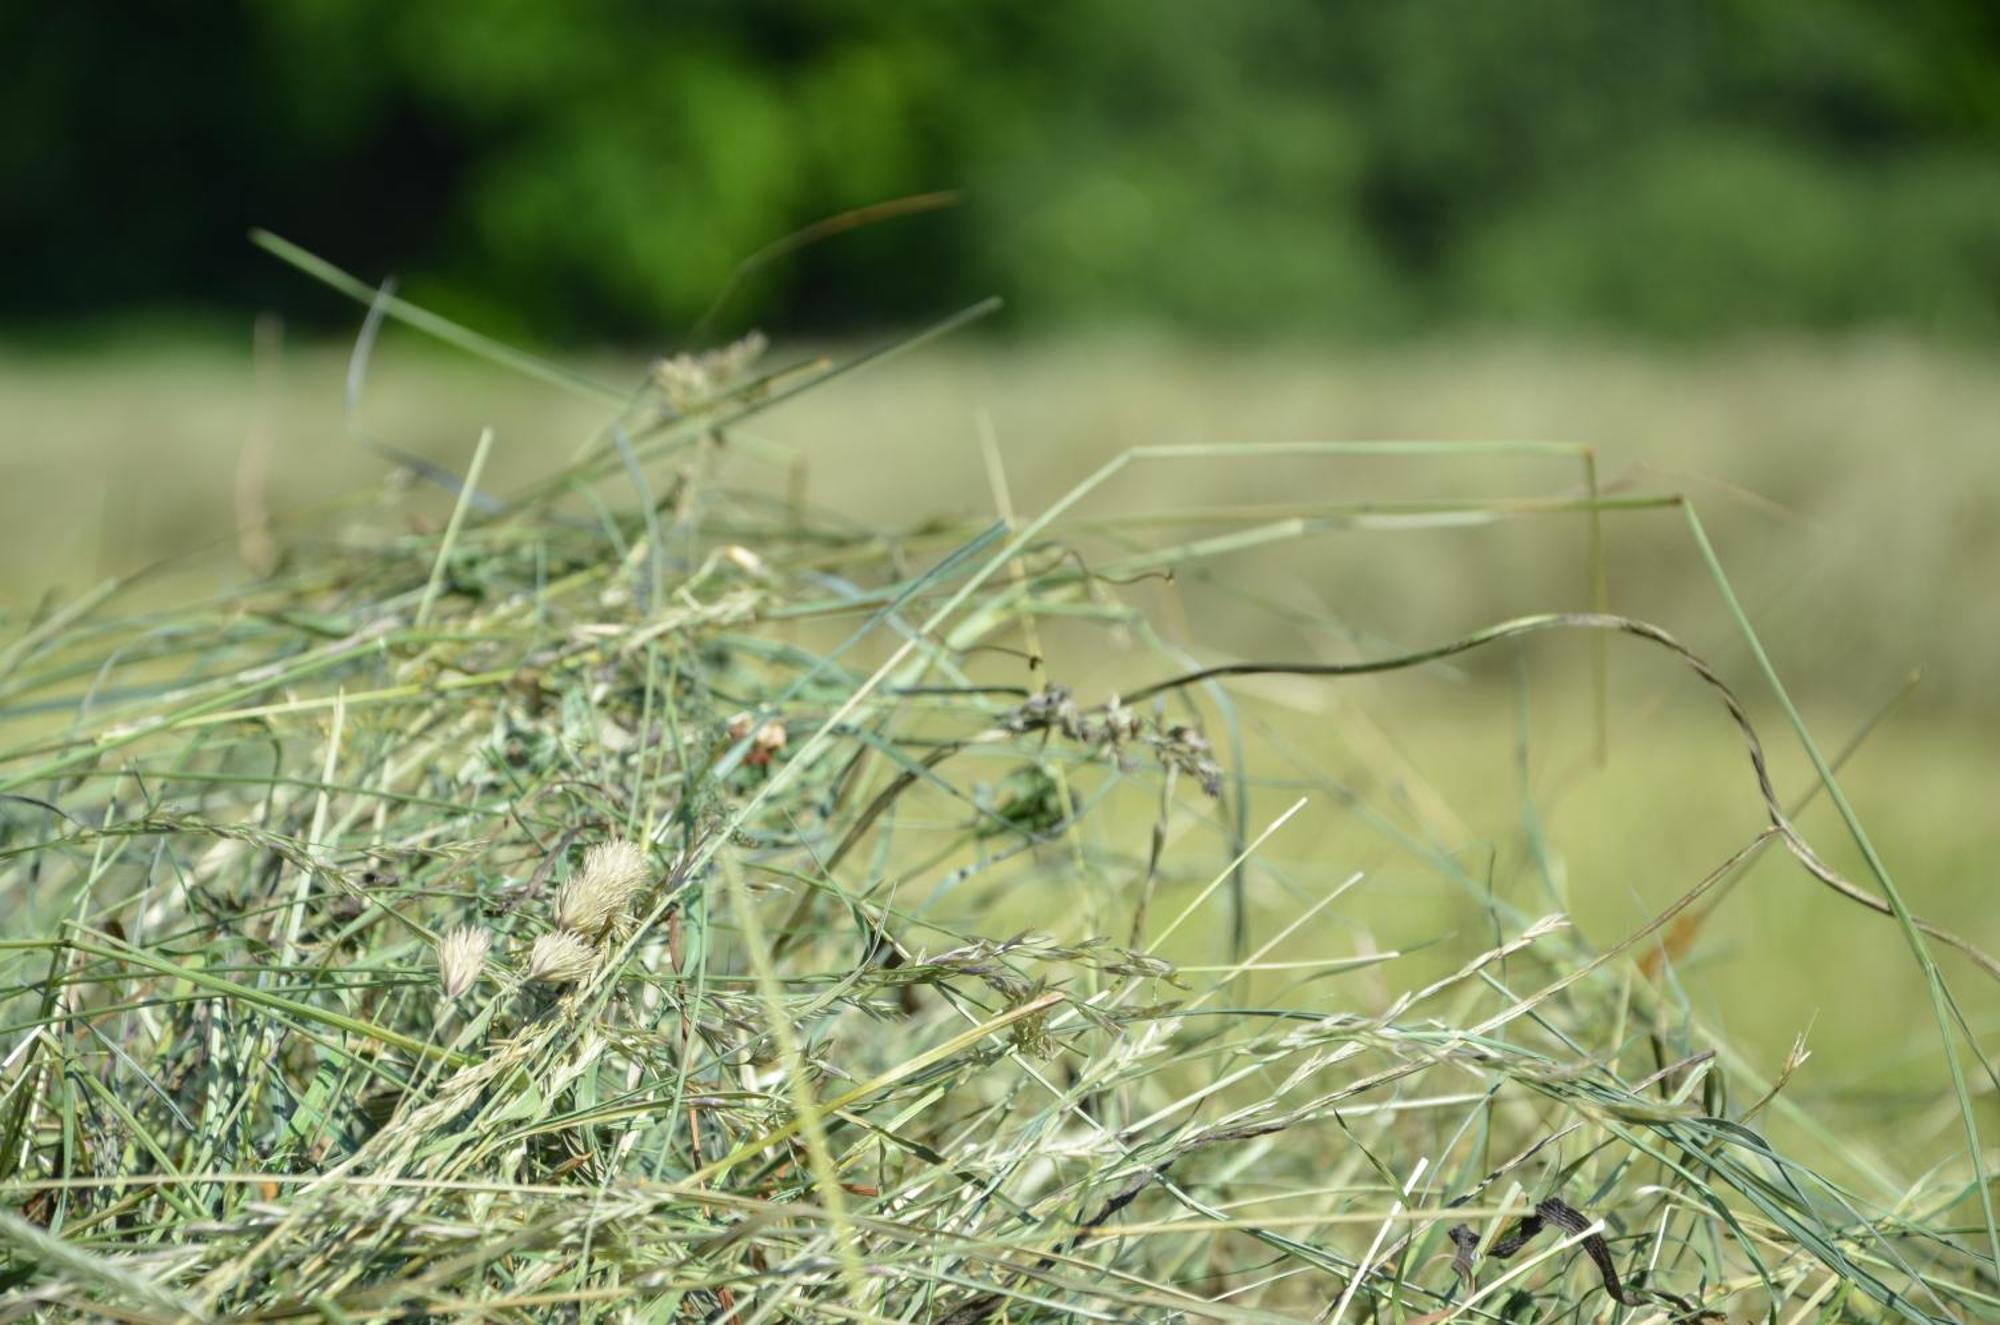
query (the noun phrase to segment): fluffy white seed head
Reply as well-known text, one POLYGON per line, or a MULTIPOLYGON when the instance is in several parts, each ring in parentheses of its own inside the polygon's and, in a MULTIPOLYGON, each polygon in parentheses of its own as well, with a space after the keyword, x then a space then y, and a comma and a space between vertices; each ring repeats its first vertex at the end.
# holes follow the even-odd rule
POLYGON ((557 896, 555 919, 558 928, 596 941, 624 917, 633 900, 649 881, 650 871, 644 848, 620 838, 591 847, 581 867, 563 886, 557 896))
POLYGON ((482 972, 492 942, 490 932, 471 926, 461 926, 448 932, 438 943, 436 953, 440 979, 446 998, 456 999, 470 990, 482 972))
POLYGON ((596 953, 592 946, 574 934, 562 931, 554 931, 540 935, 530 950, 527 972, 527 979, 557 986, 575 983, 589 973, 596 960, 596 953))

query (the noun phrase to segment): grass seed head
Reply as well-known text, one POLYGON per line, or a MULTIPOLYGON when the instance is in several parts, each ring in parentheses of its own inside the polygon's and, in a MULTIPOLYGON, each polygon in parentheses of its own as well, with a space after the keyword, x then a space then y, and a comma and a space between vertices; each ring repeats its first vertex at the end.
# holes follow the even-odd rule
POLYGON ((696 408, 743 379, 768 348, 768 341, 761 332, 754 330, 730 344, 699 353, 684 353, 657 361, 651 369, 654 385, 675 410, 684 411, 696 408))
POLYGON ((557 986, 575 983, 589 973, 596 960, 596 951, 590 944, 575 934, 559 930, 543 934, 535 942, 530 951, 527 974, 529 980, 557 986))
POLYGON ((624 839, 614 839, 594 846, 587 852, 582 867, 564 884, 557 897, 555 920, 558 928, 595 941, 626 915, 632 901, 649 881, 650 871, 644 849, 624 839))
POLYGON ((446 998, 456 999, 470 990, 482 972, 492 942, 490 932, 471 926, 460 926, 447 933, 437 946, 437 959, 440 979, 446 998))

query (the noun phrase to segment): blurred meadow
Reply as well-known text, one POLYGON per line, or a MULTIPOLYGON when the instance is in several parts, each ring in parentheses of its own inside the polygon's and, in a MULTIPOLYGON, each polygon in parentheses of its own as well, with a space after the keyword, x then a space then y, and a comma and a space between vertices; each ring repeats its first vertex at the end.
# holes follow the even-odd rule
MULTIPOLYGON (((363 796, 331 778, 345 722, 438 742, 435 778, 512 720, 512 688, 559 672, 551 639, 645 660, 629 799, 590 799, 627 776, 618 743, 538 772, 602 820, 646 829, 677 870, 726 846, 767 849, 730 652, 834 659, 860 617, 817 611, 815 593, 889 594, 1008 534, 1136 447, 1134 460, 1012 562, 932 661, 971 696, 1049 684, 1100 700, 1168 673, 1248 659, 1324 665, 1414 652, 1537 613, 1612 612, 1668 631, 1743 699, 1778 797, 1815 852, 1847 880, 1872 875, 1769 684, 1686 513, 1690 510, 1911 912, 1985 953, 2000 951, 1991 891, 2000 754, 2000 27, 1988 7, 1940 0, 1901 13, 1850 3, 1138 6, 348 3, 244 7, 222 18, 76 5, 0 18, 0 44, 33 55, 0 92, 0 813, 11 1083, 0 1100, 0 1180, 50 1174, 51 1191, 90 1169, 72 1140, 78 1104, 34 1104, 36 1036, 85 999, 42 968, 41 934, 91 935, 147 907, 71 817, 132 808, 116 779, 171 779, 211 756, 200 742, 98 767, 70 751, 123 748, 141 707, 223 674, 176 643, 212 631, 234 676, 279 664, 229 652, 272 622, 335 637, 405 632, 357 693, 392 696, 383 715, 272 683, 236 714, 285 761, 306 760, 298 797, 233 808, 294 864, 351 792, 341 851, 431 861, 393 901, 443 931, 433 911, 510 912, 569 853, 576 831, 520 809, 537 872, 488 782, 425 783, 409 803, 488 805, 396 835, 363 796), (696 816, 694 762, 645 780, 661 647, 650 622, 707 605, 719 557, 769 592, 770 615, 686 626, 732 837, 696 816), (760 379, 687 404, 657 366, 766 333, 763 365, 808 380, 996 294, 1005 306, 964 328, 766 407, 760 379), (520 349, 531 371, 367 314, 371 289, 520 349), (449 651, 520 646, 492 713, 445 700, 446 678, 498 675, 449 651), (263 226, 356 276, 345 298, 245 237, 263 226), (681 583, 646 612, 620 578, 666 547, 681 583), (635 460, 606 418, 702 429, 635 460), (547 593, 547 638, 508 614, 547 593)), ((1205 738, 1231 780, 1198 812, 1101 750, 1060 757, 997 743, 884 817, 854 916, 908 887, 913 925, 968 941, 1138 938, 1185 905, 1200 919, 1157 954, 1192 973, 1233 972, 1229 1007, 1394 1009, 1502 942, 1503 918, 1562 912, 1578 936, 1566 960, 1590 961, 1642 928, 1768 827, 1745 744, 1717 695, 1680 661, 1626 635, 1550 631, 1381 676, 1248 675, 1202 691, 1205 738), (1044 791, 1059 810, 997 849, 965 816, 996 818, 1044 791), (1278 819, 1237 889, 1214 872, 1278 819)), ((1774 1140, 1976 1252, 1933 1305, 1819 1286, 1806 1270, 1767 1299, 1787 1319, 1975 1319, 1993 1303, 2000 988, 1960 951, 1931 942, 1951 1016, 1896 920, 1837 896, 1778 843, 1616 964, 1590 968, 1608 1012, 1566 1009, 1535 1028, 1595 1069, 1646 1077, 1712 1047, 1774 1140)), ((609 1318, 721 1318, 762 1258, 680 1291, 654 1317, 577 1269, 509 1270, 508 1319, 537 1316, 536 1292, 609 1318)), ((772 971, 745 892, 672 914, 678 980, 683 914, 728 979, 800 1001, 822 975, 772 971)), ((158 1262, 171 1311, 305 1310, 246 1269, 158 1262)), ((745 1082, 773 1061, 828 1092, 851 1076, 802 1012, 796 1033, 743 991, 736 1027, 770 1013, 767 1044, 741 1050, 745 1082)), ((33 1229, 0 1290, 148 1299, 107 1265, 66 1263, 33 1229)), ((216 933, 177 955, 248 982, 253 963, 317 954, 299 922, 216 933)), ((576 1142, 607 1185, 628 1155, 656 1181, 713 1177, 700 1137, 576 1142)), ((197 1171, 220 1153, 206 1114, 185 1153, 124 1114, 125 1165, 96 1175, 197 1171)), ((856 844, 875 811, 844 836, 789 825, 805 845, 756 887, 767 927, 797 910, 780 890, 856 844)), ((1146 1264, 1208 1302, 1260 1282, 1248 1251, 1146 1264)), ((395 983, 429 967, 422 943, 338 949, 284 995, 312 993, 337 959, 395 983)), ((910 713, 923 740, 1024 727, 1001 704, 910 713)), ((1144 1081, 1086 1059, 1106 1117, 1156 1121, 1144 1081)), ((759 1135, 749 1118, 825 1119, 775 1084, 727 1115, 730 1138, 759 1135)), ((327 1261, 302 1260, 328 1313, 462 1300, 354 1298, 327 1261)), ((918 637, 893 615, 857 655, 886 669, 918 637)), ((577 1170, 512 1151, 497 1182, 554 1183, 577 1170)), ((629 680, 611 662, 559 701, 606 706, 629 680)), ((1377 1139, 1359 1183, 1408 1179, 1410 1154, 1377 1139)), ((764 1175, 827 1198, 827 1155, 764 1175)), ((1701 1264, 1719 1293, 1768 1273, 1712 1252, 1701 1264)), ((326 1158, 285 1124, 277 1153, 297 1174, 326 1158)), ((1630 1207, 1652 1198, 1610 1165, 1595 1190, 1630 1207)), ((905 735, 893 703, 853 765, 905 735)), ((953 1317, 882 1290, 877 1316, 953 1317)), ((741 701, 781 714, 804 680, 741 701)), ((218 852, 187 851, 180 877, 209 879, 218 852)))

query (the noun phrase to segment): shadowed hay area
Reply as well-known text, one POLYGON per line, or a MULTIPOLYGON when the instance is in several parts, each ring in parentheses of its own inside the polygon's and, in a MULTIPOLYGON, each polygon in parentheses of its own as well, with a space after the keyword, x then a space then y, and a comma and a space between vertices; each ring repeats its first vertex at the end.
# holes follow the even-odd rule
MULTIPOLYGON (((1016 1321, 1979 1320, 2000 1309, 1974 1097, 1992 1078, 1930 952, 1965 943, 1909 914, 1886 871, 1851 881, 1794 831, 1737 698, 1670 635, 1603 609, 1518 618, 1424 649, 1354 641, 1354 662, 1197 667, 1138 607, 1163 575, 1198 582, 1213 557, 1310 533, 1299 519, 1145 545, 1075 509, 1118 473, 1207 451, 1132 452, 1040 514, 1015 516, 994 454, 1002 519, 886 534, 737 475, 786 458, 745 442, 734 425, 845 370, 819 361, 765 373, 751 343, 660 365, 570 466, 505 496, 481 488, 486 445, 432 518, 422 488, 363 495, 295 531, 283 574, 216 599, 128 617, 110 588, 42 616, 0 651, 0 886, 16 918, 1 948, 0 1315, 133 1320, 1016 1321), (1586 678, 1631 658, 1665 663, 1735 741, 1750 832, 1676 903, 1614 942, 1589 943, 1559 910, 1493 887, 1485 864, 1359 806, 1233 677, 1335 686, 1343 675, 1436 665, 1540 636, 1580 636, 1586 678), (1673 971, 1719 893, 1767 851, 1877 911, 1882 960, 1922 967, 1968 1144, 1928 1171, 1818 1124, 1783 1089, 1799 1058, 1762 1075, 1688 1008, 1673 971), (1339 859, 1280 864, 1268 844, 1336 804, 1461 898, 1476 940, 1449 954, 1298 943, 1369 881, 1339 859), (1113 634, 1133 671, 1112 693, 1066 689, 1094 638, 1113 634)), ((1589 523, 1613 505, 1678 498, 1597 497, 1589 452, 1552 447, 1575 479, 1546 497, 1589 523)), ((1500 521, 1541 507, 1445 502, 1324 520, 1500 521)), ((1243 464, 1342 450, 1239 450, 1243 464)))

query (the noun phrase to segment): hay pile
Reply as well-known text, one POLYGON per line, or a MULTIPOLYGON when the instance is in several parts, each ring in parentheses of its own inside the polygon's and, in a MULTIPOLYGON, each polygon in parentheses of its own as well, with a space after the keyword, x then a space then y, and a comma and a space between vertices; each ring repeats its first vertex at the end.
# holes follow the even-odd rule
MULTIPOLYGON (((5 649, 0 888, 14 918, 0 956, 6 1056, 0 1070, 0 1313, 132 1320, 1523 1320, 1685 1316, 1974 1319, 1996 1305, 1960 1172, 1898 1186, 1866 1156, 1824 1179, 1763 1143, 1759 1115, 1791 1107, 1631 961, 1738 859, 1618 947, 1593 951, 1563 920, 1487 899, 1491 944, 1440 979, 1403 980, 1395 952, 1270 956, 1357 883, 1342 861, 1305 880, 1259 868, 1260 843, 1299 807, 1232 756, 1232 710, 1214 681, 1172 686, 1138 704, 1064 691, 1063 620, 1081 617, 1156 642, 1108 567, 1084 565, 1055 520, 874 531, 729 480, 742 419, 839 371, 817 363, 762 375, 750 346, 662 365, 571 467, 504 499, 443 473, 450 509, 354 504, 294 533, 289 570, 206 603, 127 616, 108 592, 45 616, 5 649), (1114 787, 1143 795, 1153 822, 1104 818, 1114 787)), ((1193 544, 1131 556, 1122 574, 1202 563, 1193 544)), ((1182 669, 1165 646, 1134 684, 1182 669)))

